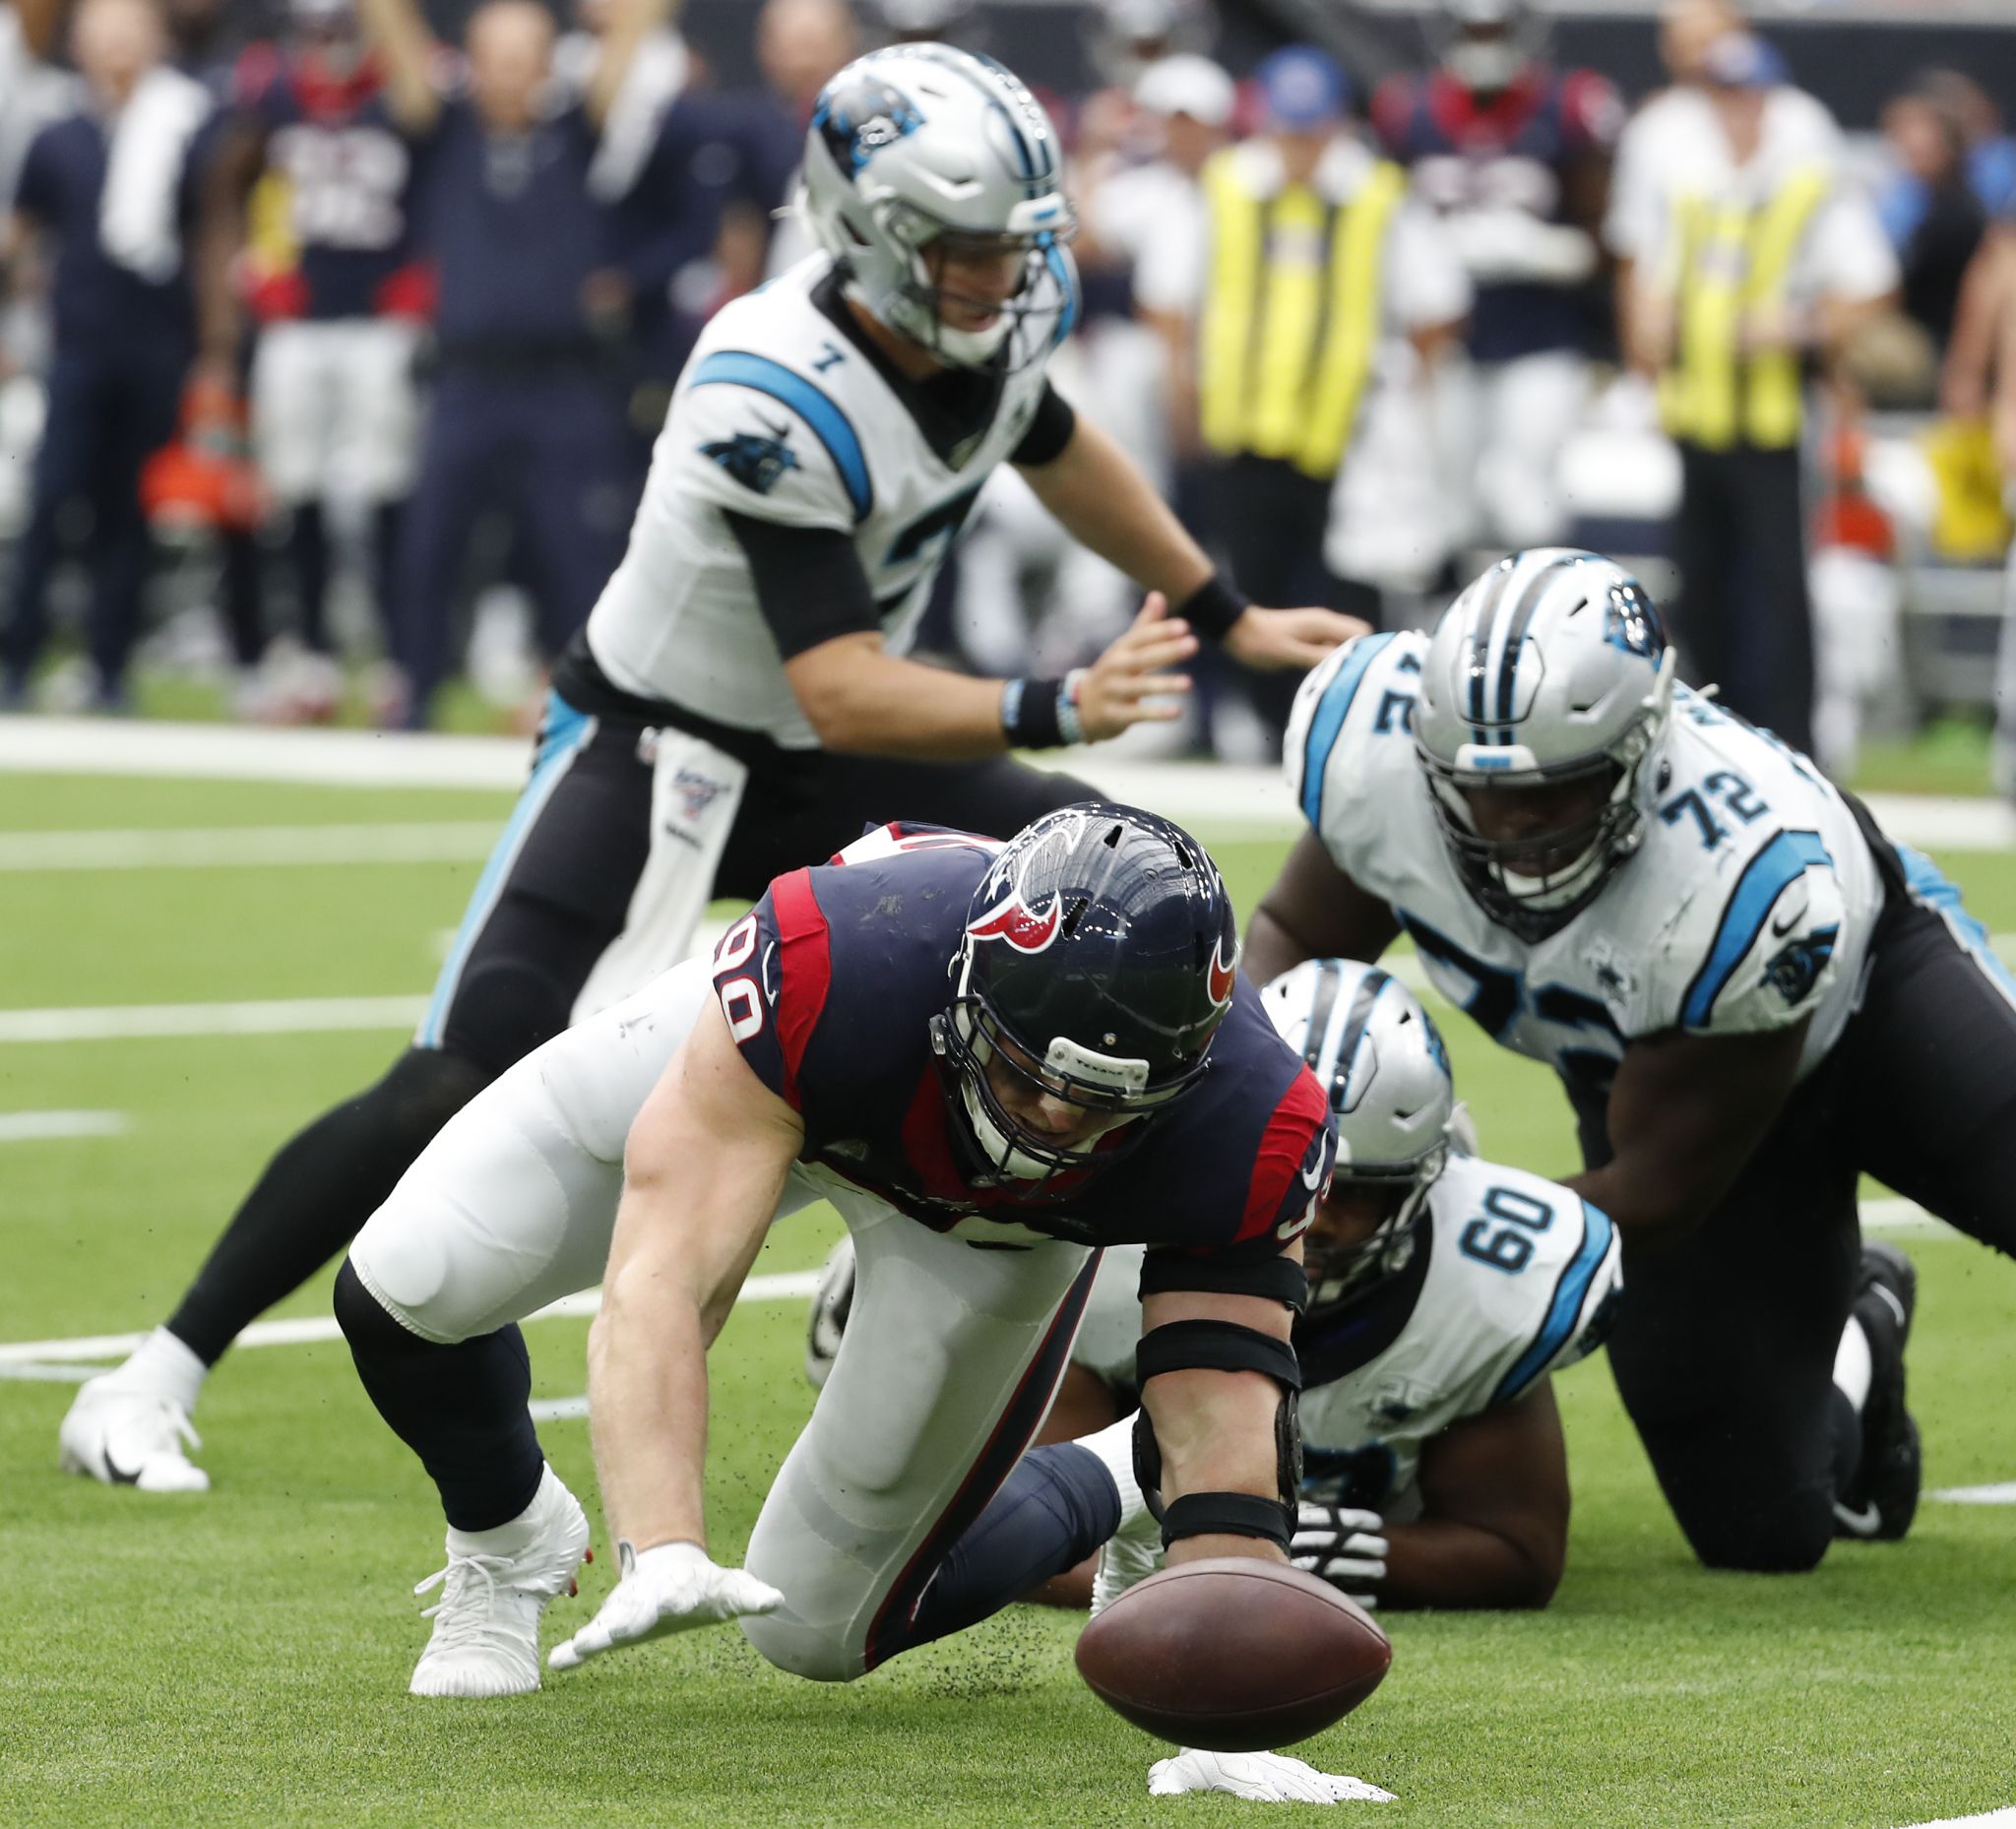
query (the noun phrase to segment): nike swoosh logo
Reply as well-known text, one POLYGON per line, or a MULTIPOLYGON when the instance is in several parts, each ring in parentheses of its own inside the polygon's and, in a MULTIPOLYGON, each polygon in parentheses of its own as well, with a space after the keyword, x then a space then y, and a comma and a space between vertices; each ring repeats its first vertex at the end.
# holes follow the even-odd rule
POLYGON ((1788 916, 1784 922, 1772 921, 1771 926, 1772 934, 1776 937, 1781 937, 1790 932, 1802 916, 1803 909, 1788 916))
POLYGON ((1321 1187, 1329 1170, 1331 1155, 1331 1143, 1326 1133, 1318 1160, 1313 1170, 1301 1170, 1301 1178, 1305 1186, 1313 1192, 1321 1187))
POLYGON ((1833 1506, 1834 1516, 1843 1528, 1856 1535, 1862 1536, 1872 1535, 1881 1526, 1881 1516, 1876 1506, 1871 1502, 1857 1510, 1836 1501, 1833 1506))
POLYGON ((137 1469, 130 1472, 120 1468, 113 1460, 107 1450, 104 1454, 104 1463, 109 1478, 113 1483, 137 1484, 141 1470, 137 1469))

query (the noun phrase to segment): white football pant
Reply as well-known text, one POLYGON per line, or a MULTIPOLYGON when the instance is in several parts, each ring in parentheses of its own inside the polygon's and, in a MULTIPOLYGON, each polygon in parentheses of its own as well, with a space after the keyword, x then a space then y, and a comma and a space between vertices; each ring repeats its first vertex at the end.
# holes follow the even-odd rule
MULTIPOLYGON (((855 1298, 842 1348, 812 1417, 768 1494, 744 1565, 787 1597, 780 1613, 741 1622, 746 1636, 773 1665, 818 1680, 850 1680, 903 1646, 909 1615, 942 1553, 1036 1435, 1064 1367, 1097 1253, 1007 1226, 962 1223, 986 1248, 927 1229, 815 1165, 793 1167, 777 1218, 824 1197, 837 1206, 853 1236, 858 1265, 855 1298)), ((419 1337, 447 1345, 492 1331, 601 1281, 621 1188, 623 1146, 634 1115, 712 996, 709 960, 688 961, 625 1001, 560 1035, 512 1067, 445 1125, 353 1242, 349 1258, 362 1282, 395 1318, 419 1337)))
POLYGON ((252 431, 258 464, 269 488, 284 504, 331 503, 352 510, 401 501, 412 490, 417 447, 417 398, 412 373, 418 327, 409 319, 375 318, 276 322, 260 332, 251 374, 252 431))

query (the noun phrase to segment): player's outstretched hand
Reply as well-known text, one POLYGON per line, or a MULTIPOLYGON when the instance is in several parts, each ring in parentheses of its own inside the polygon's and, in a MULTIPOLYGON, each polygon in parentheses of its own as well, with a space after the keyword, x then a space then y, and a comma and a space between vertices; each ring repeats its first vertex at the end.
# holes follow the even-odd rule
POLYGON ((1375 1588, 1386 1577, 1389 1546, 1379 1514, 1304 1500, 1299 1505, 1297 1527, 1290 1546, 1292 1565, 1337 1587, 1363 1608, 1376 1606, 1375 1588))
POLYGON ((1275 609, 1249 605, 1232 625, 1223 641, 1227 651, 1241 663, 1259 669, 1308 669, 1320 663, 1336 647, 1369 632, 1369 625, 1357 618, 1322 607, 1275 609))
POLYGON ((675 1632, 776 1610, 783 1603, 783 1594, 742 1570, 717 1566, 700 1545, 690 1543, 664 1544, 637 1553, 626 1542, 620 1545, 620 1582, 588 1624, 552 1650, 547 1661, 553 1670, 570 1670, 591 1657, 675 1632))
POLYGON ((1166 597, 1151 593, 1131 625, 1081 674, 1076 705, 1086 741, 1108 738, 1141 722, 1171 722, 1182 714, 1178 700, 1192 688, 1189 676, 1166 670, 1195 655, 1199 643, 1186 622, 1168 617, 1166 597))
POLYGON ((1197 1792, 1221 1792, 1249 1800, 1329 1803, 1348 1800, 1395 1801, 1395 1795, 1350 1776, 1324 1774, 1299 1759, 1277 1753, 1219 1753, 1185 1748, 1178 1755, 1156 1762, 1151 1768, 1148 1788, 1150 1797, 1177 1796, 1197 1792))

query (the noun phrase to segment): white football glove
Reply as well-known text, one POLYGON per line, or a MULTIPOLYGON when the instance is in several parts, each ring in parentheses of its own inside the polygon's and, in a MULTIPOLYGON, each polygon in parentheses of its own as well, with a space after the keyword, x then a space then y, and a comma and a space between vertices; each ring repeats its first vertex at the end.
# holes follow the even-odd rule
POLYGON ((699 1545, 685 1542, 666 1544, 637 1553, 628 1542, 619 1543, 620 1581, 591 1621, 548 1655, 549 1669, 573 1670, 587 1659, 611 1650, 684 1630, 776 1610, 783 1603, 783 1594, 742 1570, 717 1566, 699 1545))
POLYGON ((1349 1776, 1326 1774, 1295 1758, 1278 1753, 1219 1753, 1185 1748, 1178 1755, 1159 1761, 1151 1767, 1148 1790, 1151 1797, 1219 1791, 1247 1800, 1327 1803, 1348 1800, 1396 1801, 1391 1793, 1349 1776))
POLYGON ((1375 1588, 1386 1576, 1389 1545, 1379 1514, 1303 1500, 1299 1506, 1297 1527, 1290 1546, 1292 1565, 1336 1586, 1363 1608, 1376 1606, 1375 1588))

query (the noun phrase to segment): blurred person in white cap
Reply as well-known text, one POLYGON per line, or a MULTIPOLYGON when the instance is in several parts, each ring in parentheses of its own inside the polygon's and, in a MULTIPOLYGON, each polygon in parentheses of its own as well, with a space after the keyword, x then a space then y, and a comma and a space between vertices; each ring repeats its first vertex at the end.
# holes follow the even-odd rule
POLYGON ((1870 202, 1849 179, 1837 147, 1797 125, 1773 131, 1779 95, 1793 94, 1783 60, 1765 40, 1741 32, 1717 38, 1703 54, 1700 67, 1707 125, 1702 158, 1672 160, 1656 195, 1658 226, 1634 266, 1632 359, 1658 382, 1661 422, 1681 453, 1682 491, 1671 545, 1684 580, 1673 622, 1696 678, 1719 683, 1727 706, 1802 750, 1812 748, 1814 668, 1800 456, 1808 366, 1831 357, 1897 288, 1898 266, 1870 202))

